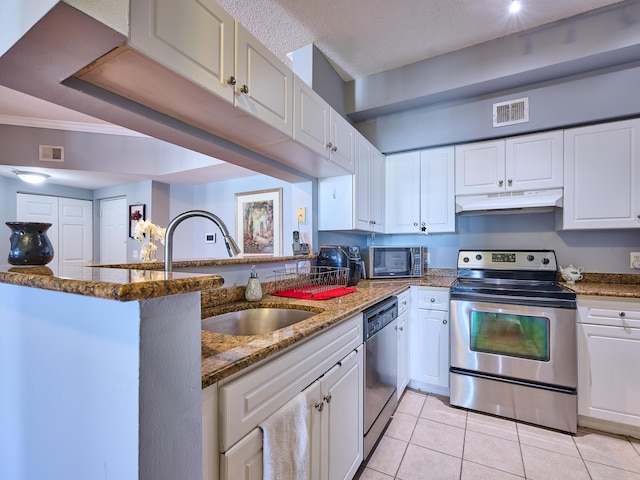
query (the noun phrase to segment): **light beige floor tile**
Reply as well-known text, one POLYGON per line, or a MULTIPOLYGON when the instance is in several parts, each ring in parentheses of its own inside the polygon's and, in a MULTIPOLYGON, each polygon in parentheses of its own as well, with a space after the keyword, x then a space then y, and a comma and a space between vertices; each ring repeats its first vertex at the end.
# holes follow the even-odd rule
POLYGON ((640 473, 640 456, 627 438, 620 436, 601 434, 586 430, 580 430, 575 437, 575 442, 583 459, 635 472, 640 473))
POLYGON ((519 440, 521 444, 528 445, 574 457, 581 457, 571 435, 530 425, 518 423, 517 426, 519 440))
POLYGON ((524 476, 524 472, 519 443, 493 436, 467 430, 465 438, 463 459, 517 475, 524 476))
POLYGON ((410 444, 407 449, 396 478, 403 480, 450 480, 460 478, 461 459, 415 445, 410 444))
POLYGON ((524 478, 516 475, 491 468, 486 466, 464 460, 463 462, 461 480, 516 480, 524 478))
POLYGON ((365 468, 360 476, 357 480, 393 480, 394 477, 390 476, 369 468, 365 468))
POLYGON ((461 428, 465 428, 467 415, 467 411, 462 409, 458 409, 450 406, 448 398, 434 395, 429 395, 426 400, 419 417, 425 418, 443 423, 461 428))
POLYGON ((463 429, 426 419, 420 418, 417 423, 410 441, 410 443, 434 450, 457 457, 462 457, 463 446, 464 442, 464 431, 463 429))
POLYGON ((407 443, 385 435, 383 436, 371 457, 367 463, 367 467, 377 471, 391 476, 395 476, 406 449, 407 443))
POLYGON ((640 473, 636 473, 589 461, 585 461, 588 470, 592 480, 640 480, 640 473))
POLYGON ((396 412, 393 416, 393 418, 386 431, 385 435, 407 442, 409 441, 416 425, 418 418, 417 417, 400 412, 396 412))
POLYGON ((396 410, 400 412, 415 416, 419 416, 426 398, 426 395, 424 394, 415 393, 410 391, 406 391, 403 396, 396 410))
POLYGON ((582 459, 561 454, 527 445, 521 445, 522 456, 523 458, 526 478, 533 480, 553 480, 560 479, 583 480, 590 480, 589 474, 582 459))
POLYGON ((518 435, 515 421, 475 412, 468 412, 466 428, 469 430, 497 437, 516 442, 518 441, 518 435))

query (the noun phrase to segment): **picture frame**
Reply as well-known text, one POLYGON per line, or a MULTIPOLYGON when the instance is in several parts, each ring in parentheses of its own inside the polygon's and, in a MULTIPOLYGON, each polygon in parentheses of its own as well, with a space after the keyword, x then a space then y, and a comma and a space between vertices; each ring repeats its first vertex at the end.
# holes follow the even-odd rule
POLYGON ((129 219, 129 237, 134 239, 134 232, 138 221, 146 219, 146 204, 133 204, 129 206, 129 213, 128 211, 129 219))
POLYGON ((236 241, 244 256, 282 256, 282 188, 240 193, 235 194, 236 241))

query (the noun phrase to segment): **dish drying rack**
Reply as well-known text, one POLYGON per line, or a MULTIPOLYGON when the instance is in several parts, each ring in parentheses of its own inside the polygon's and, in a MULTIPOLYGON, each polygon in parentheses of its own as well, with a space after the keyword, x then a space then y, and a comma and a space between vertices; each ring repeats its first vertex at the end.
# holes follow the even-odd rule
POLYGON ((284 297, 317 300, 329 299, 348 294, 356 290, 356 287, 347 287, 349 276, 349 268, 343 267, 319 267, 307 267, 299 269, 285 269, 275 270, 275 289, 271 294, 284 297))

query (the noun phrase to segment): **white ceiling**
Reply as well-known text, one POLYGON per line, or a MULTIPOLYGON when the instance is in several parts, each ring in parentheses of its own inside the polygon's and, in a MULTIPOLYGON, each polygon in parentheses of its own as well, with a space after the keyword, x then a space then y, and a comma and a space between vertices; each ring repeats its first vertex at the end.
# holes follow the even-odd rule
MULTIPOLYGON (((315 44, 345 81, 356 79, 495 39, 507 35, 539 26, 622 1, 618 0, 521 0, 522 8, 516 16, 507 13, 511 0, 253 0, 217 0, 217 2, 283 61, 290 64, 287 54, 311 43, 315 44)), ((0 86, 0 123, 23 124, 31 119, 43 120, 46 126, 61 122, 62 128, 70 124, 80 130, 84 124, 92 128, 111 128, 105 122, 28 96, 0 86)), ((66 172, 65 178, 44 169, 36 169, 52 176, 51 183, 92 189, 141 179, 125 174, 99 174, 95 172, 66 172)), ((231 165, 222 168, 217 164, 211 167, 171 174, 156 179, 169 183, 202 183, 249 175, 247 170, 231 165)), ((0 166, 0 175, 13 176, 12 166, 0 166)))

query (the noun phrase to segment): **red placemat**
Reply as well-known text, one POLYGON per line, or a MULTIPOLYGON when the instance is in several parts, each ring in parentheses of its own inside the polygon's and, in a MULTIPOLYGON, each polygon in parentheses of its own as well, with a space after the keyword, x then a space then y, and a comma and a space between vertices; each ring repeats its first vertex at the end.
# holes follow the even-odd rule
POLYGON ((272 292, 272 295, 293 298, 313 300, 325 300, 349 294, 355 291, 356 287, 339 287, 329 290, 315 293, 311 291, 301 291, 301 289, 291 290, 284 290, 276 292, 272 292))

